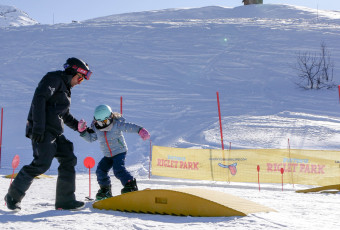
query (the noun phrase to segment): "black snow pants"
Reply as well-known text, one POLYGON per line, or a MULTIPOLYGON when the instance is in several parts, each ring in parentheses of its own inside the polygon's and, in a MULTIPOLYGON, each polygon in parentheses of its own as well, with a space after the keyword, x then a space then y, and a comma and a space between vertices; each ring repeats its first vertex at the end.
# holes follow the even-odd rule
MULTIPOLYGON (((75 199, 75 166, 77 162, 77 159, 73 151, 73 143, 66 139, 64 135, 55 136, 46 131, 44 140, 39 143, 32 141, 33 153, 34 160, 30 164, 23 167, 19 172, 8 190, 9 195, 16 200, 20 202, 22 200, 33 181, 34 177, 38 176, 46 172, 50 167, 54 157, 58 160, 59 164, 58 171, 58 176, 56 190, 56 197, 55 204, 62 204, 67 203, 75 199)), ((42 192, 46 189, 51 189, 49 188, 42 188, 42 192)))

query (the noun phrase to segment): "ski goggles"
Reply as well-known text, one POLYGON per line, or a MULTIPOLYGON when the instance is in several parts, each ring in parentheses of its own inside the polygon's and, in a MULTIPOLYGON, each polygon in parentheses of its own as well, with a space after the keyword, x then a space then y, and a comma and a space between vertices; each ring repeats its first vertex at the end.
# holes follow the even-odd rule
MULTIPOLYGON (((88 80, 89 80, 91 75, 92 75, 92 71, 88 70, 86 70, 75 65, 73 65, 72 68, 76 70, 76 72, 83 74, 85 79, 88 80)), ((65 64, 64 67, 65 70, 67 68, 71 65, 65 64)))
POLYGON ((91 75, 92 75, 92 71, 88 70, 90 71, 88 71, 76 66, 77 65, 73 65, 72 68, 74 69, 79 73, 83 74, 85 79, 88 80, 89 80, 91 75))
POLYGON ((111 114, 110 116, 106 118, 103 120, 98 119, 97 121, 95 118, 95 120, 98 125, 98 126, 102 127, 106 127, 110 125, 112 121, 112 117, 113 117, 111 114))

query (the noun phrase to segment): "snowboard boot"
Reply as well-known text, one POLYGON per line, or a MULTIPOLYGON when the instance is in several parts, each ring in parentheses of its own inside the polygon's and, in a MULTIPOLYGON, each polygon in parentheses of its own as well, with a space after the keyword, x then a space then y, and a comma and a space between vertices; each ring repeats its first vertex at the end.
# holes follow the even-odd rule
POLYGON ((100 185, 100 189, 98 191, 96 195, 96 200, 101 200, 112 197, 111 186, 112 185, 104 185, 106 186, 100 185))
POLYGON ((127 193, 129 192, 138 191, 137 182, 136 184, 136 179, 132 179, 134 180, 129 180, 125 185, 123 189, 121 190, 121 194, 127 193))
POLYGON ((69 202, 63 203, 56 203, 55 205, 55 209, 58 210, 78 210, 84 207, 85 205, 85 203, 81 201, 74 200, 69 202))
POLYGON ((18 201, 17 201, 8 194, 7 194, 4 199, 6 203, 8 209, 15 211, 17 211, 21 210, 21 203, 18 201))

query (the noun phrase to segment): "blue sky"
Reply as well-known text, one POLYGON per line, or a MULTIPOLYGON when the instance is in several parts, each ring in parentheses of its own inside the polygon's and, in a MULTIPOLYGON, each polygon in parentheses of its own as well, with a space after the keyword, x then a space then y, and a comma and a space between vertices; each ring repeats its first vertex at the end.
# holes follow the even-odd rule
MULTIPOLYGON (((43 24, 66 23, 76 20, 80 21, 109 15, 122 13, 155 10, 170 8, 200 7, 213 5, 229 7, 236 7, 242 5, 242 0, 123 0, 96 0, 98 1, 90 0, 1 0, 0 4, 14 6, 24 11, 30 15, 30 17, 43 24)), ((264 0, 264 4, 286 4, 304 6, 315 9, 336 10, 340 11, 340 0, 264 0)))

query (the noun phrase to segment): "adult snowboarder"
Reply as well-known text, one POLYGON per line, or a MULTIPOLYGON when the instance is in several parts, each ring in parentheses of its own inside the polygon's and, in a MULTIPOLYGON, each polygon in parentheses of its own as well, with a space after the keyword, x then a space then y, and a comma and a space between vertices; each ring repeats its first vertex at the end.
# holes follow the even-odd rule
POLYGON ((64 65, 64 71, 56 71, 47 73, 39 83, 35 91, 29 113, 26 128, 26 136, 32 140, 33 156, 33 161, 28 165, 22 167, 9 189, 5 197, 7 207, 12 210, 21 210, 21 200, 22 200, 33 181, 34 177, 41 175, 50 168, 53 158, 57 159, 59 163, 55 205, 55 209, 65 209, 69 210, 78 209, 84 206, 84 202, 77 201, 75 197, 75 167, 77 159, 73 151, 73 143, 65 138, 63 134, 64 128, 64 123, 72 129, 78 131, 78 120, 71 115, 69 110, 71 103, 71 88, 81 83, 84 79, 89 80, 91 72, 86 62, 76 58, 69 58, 64 65))

